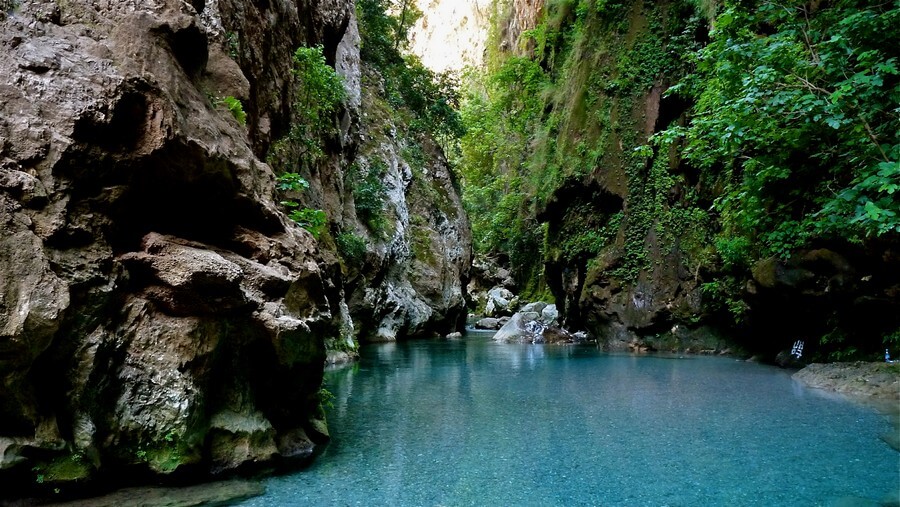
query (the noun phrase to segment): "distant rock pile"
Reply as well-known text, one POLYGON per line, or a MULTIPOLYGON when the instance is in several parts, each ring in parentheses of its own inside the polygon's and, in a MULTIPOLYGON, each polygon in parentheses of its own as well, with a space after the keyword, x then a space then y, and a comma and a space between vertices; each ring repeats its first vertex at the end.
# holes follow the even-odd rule
POLYGON ((497 286, 487 291, 484 296, 485 304, 484 317, 475 321, 474 325, 476 329, 497 331, 493 337, 495 341, 510 343, 582 343, 594 340, 584 331, 573 333, 559 326, 560 313, 556 305, 544 302, 530 302, 518 308, 519 298, 505 287, 497 286))

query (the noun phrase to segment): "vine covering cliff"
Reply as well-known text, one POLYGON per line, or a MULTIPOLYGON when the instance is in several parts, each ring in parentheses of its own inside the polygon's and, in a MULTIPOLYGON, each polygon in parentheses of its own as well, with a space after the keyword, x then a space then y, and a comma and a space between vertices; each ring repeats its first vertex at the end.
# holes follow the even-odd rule
POLYGON ((322 370, 327 356, 352 355, 358 337, 393 339, 418 333, 454 331, 463 315, 469 248, 466 219, 440 151, 424 134, 417 139, 416 167, 397 154, 413 144, 389 135, 409 118, 366 120, 374 92, 361 90, 364 79, 354 3, 343 0, 254 2, 239 0, 108 2, 26 0, 0 3, 0 346, 0 480, 6 486, 67 489, 92 479, 157 474, 206 474, 277 461, 307 459, 328 436, 320 406, 322 370), (295 107, 307 84, 298 72, 295 49, 316 47, 324 62, 343 76, 342 102, 324 118, 316 158, 270 165, 272 152, 301 119, 295 107), (326 216, 320 230, 291 219, 285 201, 326 216), (294 194, 282 187, 286 172, 301 175, 311 188, 294 194), (366 180, 375 189, 377 206, 361 209, 366 180), (366 219, 378 219, 383 226, 375 235, 366 219))
POLYGON ((897 8, 863 2, 747 2, 518 0, 498 3, 488 70, 475 81, 463 111, 468 133, 461 143, 464 199, 472 217, 476 250, 509 263, 522 290, 545 297, 552 295, 569 325, 587 327, 612 349, 639 342, 669 349, 726 347, 717 337, 721 329, 753 350, 774 354, 798 340, 807 341, 807 354, 835 358, 857 353, 868 357, 898 343, 897 235, 898 127, 898 54, 879 42, 884 33, 896 34, 897 8))

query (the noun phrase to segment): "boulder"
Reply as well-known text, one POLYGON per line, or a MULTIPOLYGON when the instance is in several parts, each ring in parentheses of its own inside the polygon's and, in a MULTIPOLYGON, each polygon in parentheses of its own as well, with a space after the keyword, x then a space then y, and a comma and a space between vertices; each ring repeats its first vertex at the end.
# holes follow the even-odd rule
POLYGON ((588 341, 588 335, 583 332, 572 334, 566 330, 543 320, 538 312, 517 312, 493 336, 493 340, 508 343, 528 343, 539 344, 580 343, 588 341))
POLYGON ((522 317, 523 322, 527 323, 535 321, 539 321, 541 316, 538 312, 534 311, 521 311, 523 312, 518 312, 522 317))
POLYGON ((496 341, 510 343, 521 343, 527 340, 531 342, 534 337, 526 332, 525 323, 521 313, 517 313, 493 335, 493 340, 496 341))
POLYGON ((496 318, 488 317, 476 321, 475 325, 475 329, 492 330, 498 330, 501 326, 500 320, 496 318))
POLYGON ((489 317, 497 317, 503 315, 512 315, 514 306, 519 301, 509 290, 502 287, 496 287, 487 292, 487 302, 485 308, 485 315, 489 317))
POLYGON ((550 304, 542 309, 541 314, 541 319, 545 322, 549 324, 556 323, 559 317, 559 312, 555 304, 550 304))
POLYGON ((518 310, 521 312, 533 312, 542 313, 543 309, 547 307, 547 303, 541 302, 533 302, 525 305, 518 310))

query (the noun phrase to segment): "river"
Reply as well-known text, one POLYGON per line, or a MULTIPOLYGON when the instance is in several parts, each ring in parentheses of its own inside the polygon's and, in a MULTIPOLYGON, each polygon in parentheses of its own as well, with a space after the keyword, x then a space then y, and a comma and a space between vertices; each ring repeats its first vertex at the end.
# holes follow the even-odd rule
POLYGON ((335 395, 328 415, 333 441, 307 470, 267 479, 267 494, 240 504, 246 506, 320 505, 462 506, 467 505, 632 505, 636 506, 863 505, 897 496, 900 485, 900 455, 878 437, 892 430, 888 419, 873 411, 793 382, 788 370, 721 357, 609 355, 590 347, 499 344, 481 336, 457 341, 417 341, 364 347, 359 363, 325 373, 327 388, 335 395))

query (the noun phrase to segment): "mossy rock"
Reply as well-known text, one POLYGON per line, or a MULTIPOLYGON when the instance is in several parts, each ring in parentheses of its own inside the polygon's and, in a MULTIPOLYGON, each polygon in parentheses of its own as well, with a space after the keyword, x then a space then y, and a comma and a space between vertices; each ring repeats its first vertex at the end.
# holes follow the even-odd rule
POLYGON ((81 453, 76 453, 59 457, 37 465, 31 468, 35 475, 35 481, 40 484, 51 483, 57 484, 62 483, 69 483, 81 481, 85 481, 91 478, 95 469, 81 453))
POLYGON ((147 451, 147 463, 151 470, 160 474, 170 474, 174 472, 181 466, 199 463, 201 460, 201 456, 195 449, 191 449, 184 445, 176 443, 168 445, 160 445, 159 447, 147 451))

